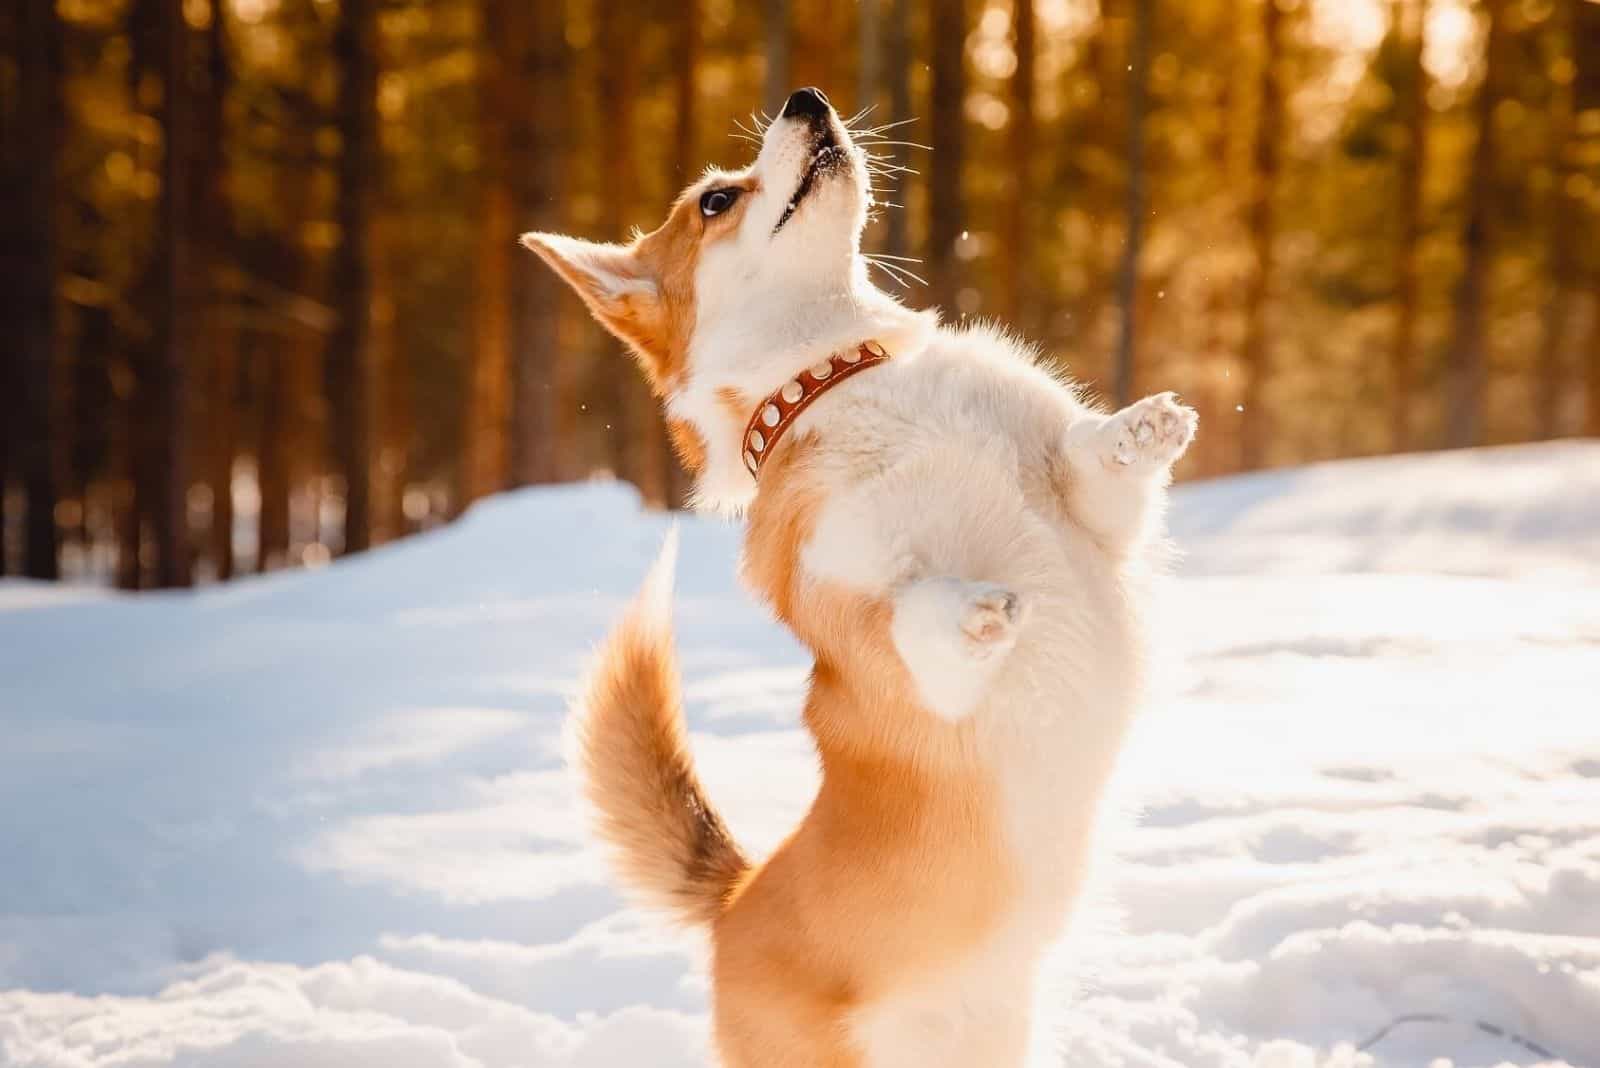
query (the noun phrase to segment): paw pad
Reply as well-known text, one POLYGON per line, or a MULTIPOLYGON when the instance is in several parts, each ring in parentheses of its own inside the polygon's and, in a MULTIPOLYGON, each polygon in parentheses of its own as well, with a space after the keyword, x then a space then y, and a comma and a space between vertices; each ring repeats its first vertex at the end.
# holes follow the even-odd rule
POLYGON ((1009 647, 1024 616, 1024 605, 1016 593, 999 587, 983 587, 969 601, 961 623, 962 630, 975 654, 985 656, 1009 647))
POLYGON ((1192 440, 1198 420, 1196 412, 1178 402, 1175 394, 1169 392, 1146 398, 1117 413, 1106 422, 1105 431, 1109 438, 1108 460, 1124 468, 1140 464, 1165 466, 1174 463, 1185 451, 1192 440))

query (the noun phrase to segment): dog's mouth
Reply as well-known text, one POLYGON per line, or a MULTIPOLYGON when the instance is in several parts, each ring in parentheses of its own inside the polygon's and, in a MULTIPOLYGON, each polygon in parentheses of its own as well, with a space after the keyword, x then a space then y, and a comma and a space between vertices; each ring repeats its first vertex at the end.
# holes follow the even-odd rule
POLYGON ((836 170, 848 161, 847 151, 835 141, 830 133, 817 146, 794 192, 788 201, 772 233, 776 235, 794 215, 799 207, 810 194, 820 178, 836 170))

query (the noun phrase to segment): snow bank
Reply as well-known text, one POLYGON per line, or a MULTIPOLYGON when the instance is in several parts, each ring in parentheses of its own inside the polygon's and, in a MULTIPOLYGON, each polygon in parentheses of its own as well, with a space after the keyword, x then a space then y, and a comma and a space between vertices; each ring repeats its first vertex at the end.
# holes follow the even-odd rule
MULTIPOLYGON (((581 830, 560 758, 563 709, 590 650, 644 571, 667 526, 620 486, 594 485, 512 494, 483 503, 455 526, 318 572, 280 575, 187 595, 63 595, 29 584, 0 583, 0 1064, 14 1065, 669 1066, 705 1063, 705 997, 697 946, 622 907, 581 830)), ((1108 874, 1117 912, 1097 911, 1073 945, 1068 1064, 1200 1067, 1600 1065, 1600 444, 1574 443, 1327 465, 1196 485, 1179 491, 1171 526, 1186 555, 1163 615, 1175 654, 1166 698, 1139 724, 1119 788, 1143 818, 1118 838, 1108 874)), ((746 601, 733 580, 738 531, 714 521, 684 520, 677 606, 695 743, 710 787, 746 842, 770 847, 803 810, 816 774, 796 714, 806 668, 799 648, 746 601)))

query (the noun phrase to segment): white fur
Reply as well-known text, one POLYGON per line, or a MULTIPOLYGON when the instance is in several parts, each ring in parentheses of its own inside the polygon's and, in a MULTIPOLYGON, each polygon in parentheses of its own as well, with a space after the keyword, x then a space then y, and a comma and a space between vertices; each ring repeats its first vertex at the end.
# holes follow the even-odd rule
POLYGON ((1022 613, 1015 594, 1000 586, 948 577, 917 579, 901 590, 895 598, 891 633, 898 653, 915 680, 924 707, 948 721, 961 720, 974 709, 1017 639, 1022 613))
POLYGON ((705 255, 695 282, 702 302, 691 346, 687 384, 669 401, 674 415, 695 422, 710 447, 698 494, 707 505, 737 510, 757 489, 740 458, 740 425, 729 426, 714 391, 730 386, 758 399, 831 353, 871 338, 887 347, 893 360, 841 383, 799 416, 787 440, 814 432, 824 501, 800 564, 810 578, 894 599, 893 640, 929 713, 947 720, 974 719, 983 752, 1002 784, 1011 847, 1024 881, 1007 923, 983 946, 943 974, 907 977, 904 988, 857 1012, 852 1031, 868 1068, 1043 1065, 1050 1022, 1033 1008, 1043 950, 1057 937, 1085 879, 1101 794, 1141 690, 1143 641, 1137 607, 1171 467, 1193 433, 1193 414, 1165 394, 1109 416, 1091 408, 1012 339, 987 326, 954 331, 900 305, 870 285, 856 246, 868 195, 862 166, 815 194, 774 239, 770 229, 803 167, 802 134, 779 120, 768 133, 753 169, 763 188, 737 238, 705 255), (994 628, 997 599, 1014 592, 1028 610, 994 628))
POLYGON ((778 450, 809 434, 817 441, 806 478, 820 481, 822 507, 799 562, 806 576, 892 601, 892 638, 929 715, 972 725, 979 759, 994 771, 1002 792, 1008 848, 1022 879, 1009 913, 992 937, 942 973, 906 976, 902 987, 857 1010, 851 1028, 867 1068, 1007 1068, 1044 1063, 1049 1018, 1034 1009, 1040 960, 1061 931, 1084 883, 1102 793, 1142 687, 1144 642, 1139 611, 1171 468, 1193 434, 1193 414, 1163 394, 1111 415, 1095 410, 1012 339, 992 327, 943 328, 932 313, 910 311, 869 283, 858 245, 871 194, 863 160, 835 119, 835 133, 852 153, 852 166, 821 179, 781 232, 773 229, 811 159, 809 126, 781 118, 769 129, 749 174, 755 185, 737 233, 706 248, 695 277, 697 308, 684 379, 667 399, 671 416, 693 423, 708 447, 696 497, 705 506, 737 512, 758 490, 740 458, 744 415, 729 412, 722 397, 730 387, 757 402, 810 365, 867 339, 883 343, 893 359, 842 382, 799 415, 778 450))

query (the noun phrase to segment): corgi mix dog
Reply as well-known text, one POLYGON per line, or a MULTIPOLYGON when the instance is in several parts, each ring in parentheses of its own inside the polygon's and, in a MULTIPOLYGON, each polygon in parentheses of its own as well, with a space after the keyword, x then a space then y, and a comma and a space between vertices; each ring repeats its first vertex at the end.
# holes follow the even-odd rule
POLYGON ((660 399, 700 504, 746 516, 742 577, 816 658, 803 714, 821 760, 821 787, 803 822, 764 864, 743 853, 703 790, 690 759, 669 619, 672 549, 666 548, 639 598, 604 644, 578 709, 577 764, 623 879, 645 899, 710 932, 714 1043, 726 1068, 1002 1068, 1047 1062, 1051 1044, 1047 1015, 1035 1010, 1042 961, 1081 893, 1100 798, 1141 693, 1144 653, 1141 613, 1172 466, 1192 440, 1197 416, 1164 393, 1108 415, 1089 406, 1018 343, 986 325, 949 329, 931 312, 909 310, 870 283, 859 243, 872 199, 867 156, 820 90, 799 89, 763 134, 755 163, 739 173, 709 172, 682 194, 661 227, 622 246, 535 232, 523 238, 631 349, 660 399))

